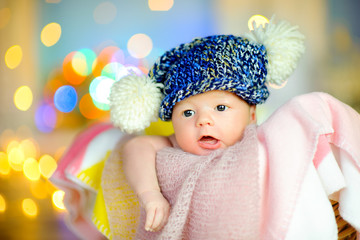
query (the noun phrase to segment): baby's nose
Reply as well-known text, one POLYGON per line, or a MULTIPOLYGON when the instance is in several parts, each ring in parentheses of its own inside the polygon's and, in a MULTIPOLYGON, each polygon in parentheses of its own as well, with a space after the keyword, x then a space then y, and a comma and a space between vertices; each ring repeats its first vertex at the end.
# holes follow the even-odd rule
POLYGON ((196 125, 199 127, 204 126, 213 126, 214 124, 213 118, 212 118, 210 114, 204 113, 200 113, 202 114, 199 114, 196 125))

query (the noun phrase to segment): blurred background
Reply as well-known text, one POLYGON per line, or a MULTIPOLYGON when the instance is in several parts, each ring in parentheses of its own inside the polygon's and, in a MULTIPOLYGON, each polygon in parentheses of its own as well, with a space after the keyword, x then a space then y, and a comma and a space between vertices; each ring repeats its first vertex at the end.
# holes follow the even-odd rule
POLYGON ((263 121, 277 108, 293 96, 314 91, 328 92, 360 112, 360 32, 358 12, 360 8, 360 0, 304 0, 300 1, 282 0, 136 0, 129 1, 123 0, 0 0, 0 100, 3 105, 0 109, 0 239, 77 239, 64 224, 65 211, 62 202, 63 193, 51 184, 48 179, 57 167, 57 163, 74 138, 80 131, 97 122, 109 122, 109 109, 107 98, 111 84, 119 78, 131 71, 141 74, 147 73, 153 63, 164 51, 195 38, 215 34, 229 34, 240 35, 249 31, 248 20, 262 21, 275 15, 277 19, 285 19, 297 26, 306 37, 306 51, 295 72, 281 88, 272 88, 268 102, 258 108, 259 122, 263 121))

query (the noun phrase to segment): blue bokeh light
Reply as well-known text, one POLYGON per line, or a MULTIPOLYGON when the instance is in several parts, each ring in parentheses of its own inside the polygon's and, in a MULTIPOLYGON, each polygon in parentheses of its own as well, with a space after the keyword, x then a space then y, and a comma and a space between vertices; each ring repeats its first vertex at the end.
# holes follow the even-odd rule
POLYGON ((57 89, 54 96, 54 103, 56 108, 60 111, 66 113, 71 112, 75 107, 77 103, 77 99, 78 99, 77 93, 74 87, 67 85, 65 85, 57 89))

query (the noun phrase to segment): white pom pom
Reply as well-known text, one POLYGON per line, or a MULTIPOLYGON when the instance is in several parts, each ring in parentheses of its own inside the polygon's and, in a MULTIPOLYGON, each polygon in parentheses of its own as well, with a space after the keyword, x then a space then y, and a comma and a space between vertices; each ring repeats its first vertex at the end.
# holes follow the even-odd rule
POLYGON ((115 126, 128 133, 132 133, 141 131, 148 127, 152 121, 156 121, 162 98, 162 94, 160 89, 163 85, 152 81, 148 76, 139 76, 132 74, 121 79, 112 86, 110 94, 110 114, 111 120, 115 126))
POLYGON ((249 41, 256 42, 264 45, 267 51, 268 62, 267 69, 268 71, 266 81, 276 85, 280 85, 285 82, 295 69, 300 57, 305 50, 304 41, 304 36, 298 30, 298 26, 293 26, 284 20, 274 25, 273 17, 267 25, 263 29, 261 26, 256 28, 245 36, 249 41))

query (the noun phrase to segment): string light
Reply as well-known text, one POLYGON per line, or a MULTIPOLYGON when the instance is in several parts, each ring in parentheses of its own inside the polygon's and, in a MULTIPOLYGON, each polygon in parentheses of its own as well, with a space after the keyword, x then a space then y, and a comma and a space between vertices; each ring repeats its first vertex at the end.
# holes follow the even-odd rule
POLYGON ((141 33, 140 33, 132 36, 129 40, 127 46, 129 54, 135 58, 144 58, 149 55, 149 54, 151 51, 153 46, 151 38, 145 34, 141 33))
POLYGON ((171 9, 174 3, 174 0, 148 0, 148 3, 150 10, 155 11, 167 11, 171 9))
POLYGON ((24 214, 28 217, 36 217, 38 213, 38 207, 34 200, 30 199, 31 198, 27 198, 22 201, 22 209, 24 214))
MULTIPOLYGON (((77 72, 78 71, 82 71, 78 69, 77 70, 75 69, 74 68, 73 60, 76 54, 80 54, 78 52, 74 51, 75 52, 71 52, 64 58, 63 65, 63 74, 65 79, 70 83, 74 85, 80 85, 86 79, 86 75, 82 75, 77 72)), ((80 68, 80 67, 76 65, 76 61, 78 60, 75 60, 75 63, 76 68, 80 68)))
POLYGON ((54 102, 55 106, 59 111, 67 113, 67 112, 71 112, 75 107, 77 103, 77 93, 74 87, 70 86, 71 85, 67 85, 60 87, 55 93, 54 98, 54 102))
POLYGON ((3 152, 0 152, 0 174, 4 175, 8 175, 10 172, 10 166, 8 161, 7 154, 3 152))
POLYGON ((249 30, 254 30, 254 24, 255 26, 255 27, 259 27, 261 24, 264 28, 265 24, 269 23, 269 20, 265 17, 261 15, 254 15, 250 17, 248 21, 248 26, 249 30))
POLYGON ((53 204, 56 208, 61 210, 65 210, 65 207, 63 201, 65 194, 65 192, 61 190, 59 190, 55 191, 52 195, 52 200, 53 204))
POLYGON ((22 60, 23 55, 22 50, 22 48, 18 45, 14 45, 7 50, 5 54, 5 62, 6 66, 10 69, 14 69, 17 67, 18 67, 22 60))
POLYGON ((2 213, 6 211, 6 206, 7 208, 5 198, 0 194, 0 213, 2 213))
POLYGON ((89 87, 89 92, 91 96, 96 107, 102 110, 108 110, 110 109, 109 105, 109 101, 108 97, 110 93, 111 87, 115 81, 115 80, 112 79, 107 77, 101 76, 99 76, 92 81, 89 87))
POLYGON ((115 46, 108 46, 101 50, 93 64, 92 71, 93 75, 96 77, 100 76, 102 71, 105 66, 111 62, 114 62, 119 55, 121 59, 121 55, 119 52, 120 50, 121 49, 115 46))
POLYGON ((42 29, 41 34, 41 41, 45 46, 49 47, 55 45, 59 40, 61 36, 61 28, 60 24, 53 22, 48 24, 42 29))
POLYGON ((24 162, 23 168, 23 172, 26 178, 27 178, 32 181, 36 181, 40 179, 40 170, 38 162, 33 158, 27 158, 24 162))
POLYGON ((41 174, 46 178, 50 178, 53 173, 56 169, 57 168, 57 164, 54 158, 47 154, 45 154, 40 158, 39 162, 39 166, 41 174))
POLYGON ((14 95, 14 103, 17 108, 22 111, 26 111, 27 110, 31 107, 33 99, 33 95, 31 89, 27 86, 20 86, 16 91, 14 95))

